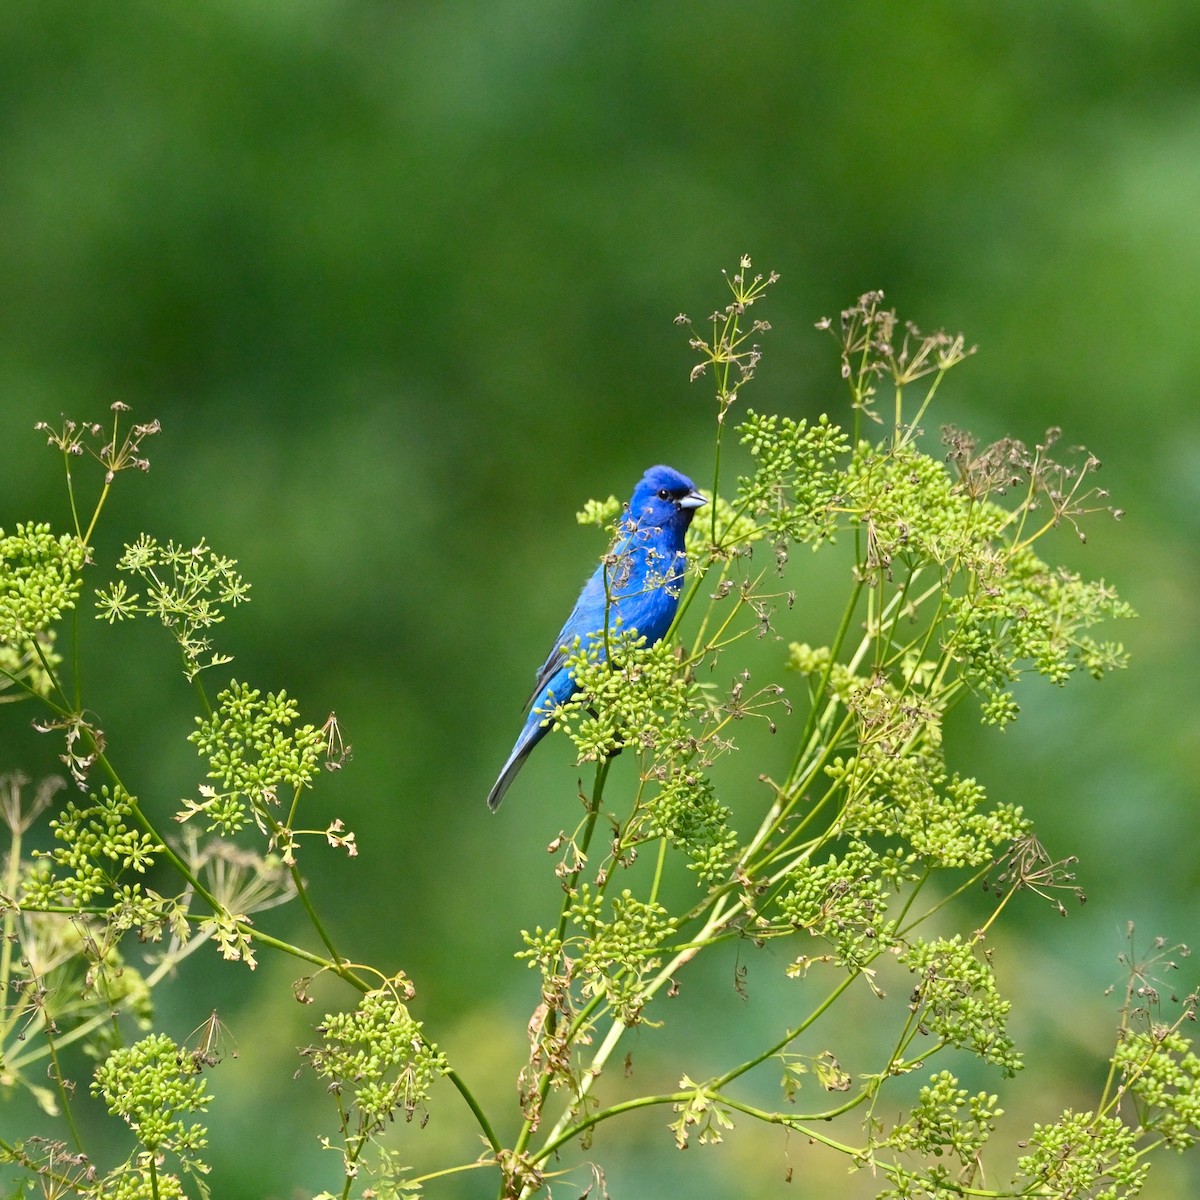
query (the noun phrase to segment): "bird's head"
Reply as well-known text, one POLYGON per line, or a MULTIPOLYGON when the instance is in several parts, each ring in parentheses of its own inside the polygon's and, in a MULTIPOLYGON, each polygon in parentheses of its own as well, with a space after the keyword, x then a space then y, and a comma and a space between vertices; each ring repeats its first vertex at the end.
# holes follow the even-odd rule
POLYGON ((664 528, 676 529, 682 534, 688 527, 696 509, 707 502, 689 478, 669 466, 657 465, 647 470, 635 489, 629 505, 629 518, 639 529, 664 528))

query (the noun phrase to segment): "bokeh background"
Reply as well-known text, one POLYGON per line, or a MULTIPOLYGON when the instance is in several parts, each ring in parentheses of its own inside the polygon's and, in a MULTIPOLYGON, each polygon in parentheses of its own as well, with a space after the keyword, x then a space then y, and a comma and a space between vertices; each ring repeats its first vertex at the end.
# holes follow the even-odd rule
MULTIPOLYGON (((749 402, 795 415, 844 414, 834 343, 812 326, 875 286, 920 326, 962 329, 981 352, 949 379, 932 420, 1035 441, 1051 423, 1095 452, 1125 521, 1096 523, 1086 547, 1060 539, 1064 559, 1117 583, 1141 616, 1121 631, 1134 663, 1123 676, 1022 693, 1023 719, 1003 735, 960 720, 952 754, 1002 799, 1026 804, 1055 854, 1076 854, 1089 903, 1062 921, 1046 904, 1024 903, 995 949, 1031 1066, 1006 1094, 1008 1140, 1095 1096, 1111 1044, 1129 920, 1139 947, 1197 938, 1196 778, 1200 772, 1200 427, 1194 385, 1200 358, 1200 10, 1192 3, 745 3, 551 4, 520 0, 375 3, 335 0, 215 0, 202 4, 10 4, 0 31, 0 524, 66 514, 58 466, 31 426, 61 414, 100 420, 115 399, 162 423, 150 475, 122 478, 97 544, 110 553, 139 531, 211 544, 239 560, 255 595, 220 631, 240 678, 297 695, 314 722, 335 708, 354 749, 352 765, 324 781, 318 803, 357 832, 361 855, 309 852, 314 894, 348 956, 410 973, 431 1034, 508 1123, 535 978, 513 958, 519 928, 544 919, 556 891, 545 843, 574 818, 568 748, 547 742, 495 818, 482 801, 515 732, 528 682, 599 547, 572 517, 588 496, 624 495, 646 464, 664 459, 704 479, 711 469, 711 389, 687 383, 691 359, 676 312, 702 317, 724 301, 721 273, 745 253, 782 276, 764 312, 773 325, 749 402)), ((202 953, 163 996, 166 1027, 180 1038, 218 1006, 238 1047, 213 1079, 213 1193, 226 1199, 307 1196, 338 1181, 336 1157, 317 1146, 333 1112, 311 1076, 292 1077, 315 1012, 288 1000, 298 965, 266 956, 250 992, 237 968, 202 953)), ((594 1151, 615 1196, 871 1196, 880 1183, 777 1131, 739 1128, 724 1146, 678 1155, 657 1112, 601 1134, 594 1151)), ((165 640, 149 628, 102 630, 94 652, 92 705, 147 805, 166 813, 196 786, 191 696, 165 640)), ((712 966, 677 1025, 633 1039, 649 1073, 709 1070, 784 1021, 783 951, 712 966), (749 999, 733 993, 733 965, 748 966, 749 999)), ((473 1157, 475 1137, 449 1087, 439 1090, 428 1128, 399 1131, 403 1159, 425 1166, 473 1157)), ((825 641, 838 582, 801 580, 801 603, 784 635, 825 641)), ((53 753, 6 711, 0 769, 48 770, 53 753)), ((1146 1196, 1200 1193, 1200 1167, 1186 1158, 1156 1165, 1146 1196)), ((494 1195, 480 1173, 433 1183, 431 1197, 494 1195)), ((284 909, 263 918, 271 929, 305 935, 284 909)), ((864 995, 855 1018, 866 1037, 877 1009, 864 995)), ((36 1118, 10 1107, 6 1137, 36 1118)))

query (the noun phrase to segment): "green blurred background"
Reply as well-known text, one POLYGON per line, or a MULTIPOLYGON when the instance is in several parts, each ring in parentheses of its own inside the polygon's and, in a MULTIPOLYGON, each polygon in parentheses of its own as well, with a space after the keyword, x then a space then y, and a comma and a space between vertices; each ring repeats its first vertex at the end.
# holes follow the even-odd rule
MULTIPOLYGON (((1073 566, 1115 581, 1142 616, 1122 630, 1134 665, 1104 683, 1023 691, 1023 720, 1003 735, 957 720, 951 762, 976 772, 997 798, 1026 804, 1054 854, 1077 853, 1089 903, 1062 921, 1044 904, 1025 902, 995 950, 1031 1066, 1007 1094, 1009 1142, 1066 1106, 1088 1107, 1105 1073, 1128 919, 1139 941, 1196 939, 1200 878, 1193 831, 1200 744, 1197 619, 1200 608, 1200 426, 1193 385, 1200 356, 1200 8, 1190 3, 744 3, 549 4, 520 0, 360 3, 325 0, 212 0, 202 5, 40 2, 6 4, 0 39, 0 524, 66 513, 58 467, 31 426, 62 414, 100 420, 114 399, 163 424, 150 475, 121 478, 98 547, 110 553, 142 529, 237 556, 255 595, 220 631, 240 679, 295 693, 314 722, 335 708, 355 751, 351 767, 324 780, 317 803, 358 833, 359 858, 310 850, 313 890, 346 954, 412 975, 418 1014, 509 1130, 535 977, 513 959, 518 927, 545 920, 556 890, 544 844, 575 817, 567 747, 549 742, 494 818, 482 801, 515 733, 527 684, 599 547, 572 515, 588 496, 624 495, 646 464, 664 459, 704 480, 711 470, 710 388, 686 382, 692 359, 675 313, 702 317, 723 302, 721 271, 744 253, 783 276, 763 313, 774 325, 748 402, 795 415, 844 412, 834 344, 812 326, 874 286, 921 326, 962 328, 981 353, 951 375, 932 420, 1035 441, 1051 423, 1098 454, 1123 523, 1095 523, 1088 544, 1057 543, 1073 566)), ((220 1198, 305 1196, 337 1182, 336 1158, 316 1145, 333 1112, 311 1075, 292 1078, 315 1011, 289 1001, 296 964, 265 957, 249 1008, 240 969, 203 953, 163 998, 166 1028, 180 1038, 218 1006, 240 1050, 214 1076, 213 1187, 220 1198)), ((871 1196, 881 1183, 775 1130, 738 1129, 723 1147, 676 1154, 657 1112, 601 1133, 595 1151, 615 1196, 871 1196)), ((92 660, 93 706, 146 804, 165 814, 196 786, 191 699, 171 648, 152 628, 101 629, 92 660)), ((777 981, 787 948, 749 959, 749 1000, 733 995, 731 958, 697 974, 680 1020, 632 1040, 647 1081, 713 1069, 779 1028, 796 1001, 777 981)), ((447 1086, 425 1131, 401 1130, 402 1157, 424 1167, 474 1156, 475 1136, 447 1086)), ((838 581, 803 590, 784 636, 827 641, 838 581)), ((0 770, 48 771, 53 754, 8 711, 0 770)), ((1156 1166, 1146 1196, 1200 1194, 1200 1167, 1185 1158, 1156 1166)), ((495 1184, 480 1172, 431 1185, 429 1196, 490 1196, 495 1184)), ((262 918, 268 928, 304 936, 285 909, 262 918)), ((854 1018, 868 1031, 879 1005, 862 996, 854 1018)), ((348 997, 319 987, 318 1006, 348 997)))

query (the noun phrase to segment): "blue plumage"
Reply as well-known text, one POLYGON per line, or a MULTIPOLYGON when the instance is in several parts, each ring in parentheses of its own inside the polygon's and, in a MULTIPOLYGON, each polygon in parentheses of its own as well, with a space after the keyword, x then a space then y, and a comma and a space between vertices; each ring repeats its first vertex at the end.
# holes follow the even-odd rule
POLYGON ((684 537, 696 509, 706 502, 690 479, 668 466, 651 467, 638 484, 629 503, 613 549, 585 585, 548 658, 537 674, 526 722, 486 801, 494 811, 529 754, 550 728, 546 713, 575 694, 575 682, 565 660, 577 636, 585 643, 609 629, 636 630, 651 645, 663 638, 675 616, 685 566, 684 537))

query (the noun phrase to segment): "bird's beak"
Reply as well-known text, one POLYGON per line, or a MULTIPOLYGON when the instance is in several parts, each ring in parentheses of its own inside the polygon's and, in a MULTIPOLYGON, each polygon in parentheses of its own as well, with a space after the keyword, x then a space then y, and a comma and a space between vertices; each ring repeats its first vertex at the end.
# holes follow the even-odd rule
POLYGON ((693 490, 677 502, 681 509, 692 510, 697 509, 707 503, 706 498, 699 493, 699 491, 693 490))

